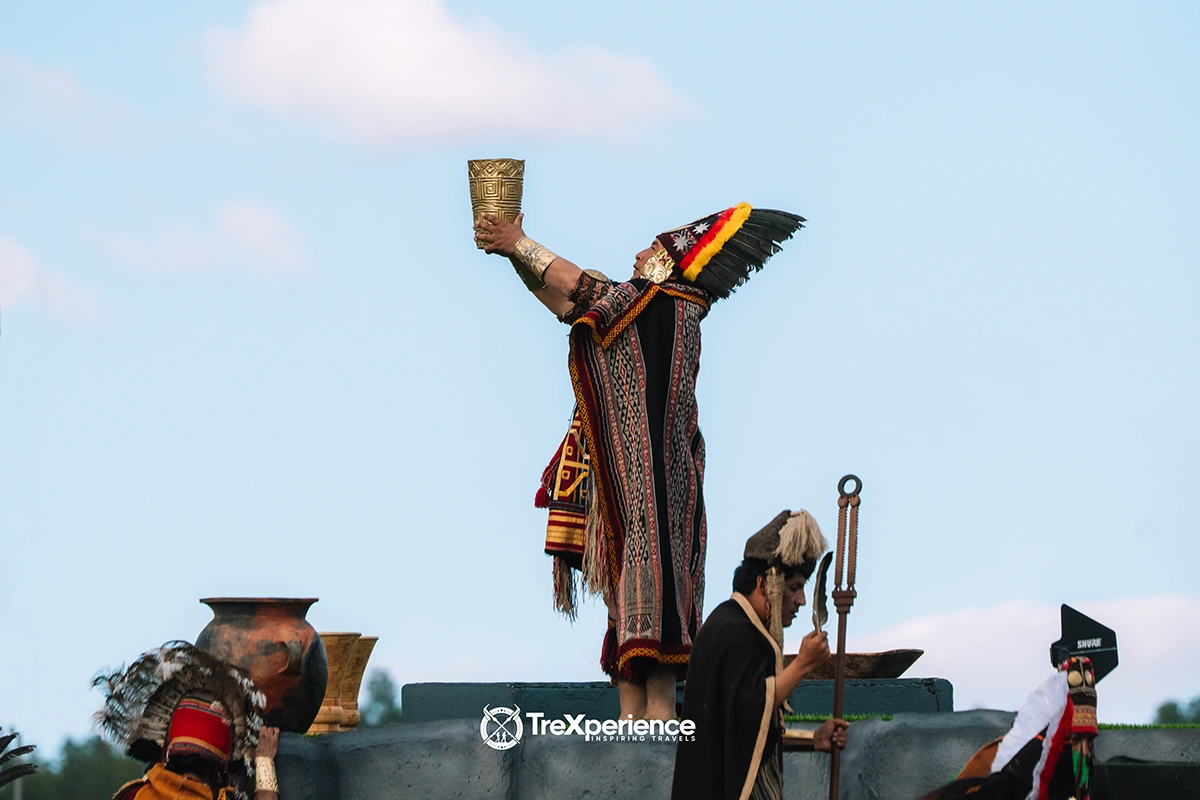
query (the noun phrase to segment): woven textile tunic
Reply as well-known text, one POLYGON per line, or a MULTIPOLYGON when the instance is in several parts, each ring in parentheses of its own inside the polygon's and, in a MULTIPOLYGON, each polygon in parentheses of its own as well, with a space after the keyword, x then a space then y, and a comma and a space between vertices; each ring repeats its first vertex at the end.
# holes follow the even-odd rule
POLYGON ((604 595, 616 612, 607 637, 601 664, 611 676, 640 681, 649 661, 679 666, 681 677, 700 623, 703 604, 706 522, 703 496, 704 442, 699 427, 695 388, 700 358, 700 323, 708 311, 711 297, 691 284, 667 282, 659 284, 639 280, 590 287, 596 298, 575 321, 570 334, 569 365, 577 406, 571 429, 543 478, 550 514, 546 550, 557 557, 556 588, 561 596, 563 564, 583 570, 587 587, 604 595))

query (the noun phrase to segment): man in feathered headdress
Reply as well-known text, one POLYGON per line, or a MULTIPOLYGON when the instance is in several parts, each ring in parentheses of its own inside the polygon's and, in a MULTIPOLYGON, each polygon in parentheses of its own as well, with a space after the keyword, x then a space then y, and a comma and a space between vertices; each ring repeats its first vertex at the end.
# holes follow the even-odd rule
POLYGON ((93 684, 105 693, 105 707, 95 715, 95 726, 125 749, 126 754, 149 765, 145 776, 118 789, 113 800, 250 800, 279 800, 274 765, 279 729, 261 726, 265 698, 243 670, 185 642, 173 642, 144 654, 127 669, 96 677, 93 684))
POLYGON ((580 571, 584 588, 604 597, 610 616, 601 662, 620 690, 622 717, 668 719, 675 715, 675 683, 684 674, 703 609, 706 521, 702 486, 705 458, 695 395, 700 353, 700 324, 714 302, 729 295, 759 269, 804 222, 798 215, 741 204, 656 236, 635 258, 631 279, 615 283, 599 272, 585 271, 524 235, 519 215, 514 225, 487 214, 476 224, 476 240, 487 252, 508 256, 538 299, 571 327, 569 365, 577 405, 569 431, 544 474, 537 505, 550 508, 545 549, 554 559, 555 603, 560 610, 573 618, 576 604, 574 569, 580 571))
MULTIPOLYGON (((785 668, 782 657, 783 629, 791 624, 799 608, 805 604, 804 587, 828 545, 815 520, 804 509, 794 513, 786 509, 746 542, 743 562, 734 573, 732 598, 714 609, 698 633, 688 669, 682 717, 695 723, 694 740, 679 738, 672 793, 673 800, 782 800, 782 706, 803 675, 824 663, 830 654, 825 631, 807 633, 795 658, 785 668)), ((812 747, 823 752, 846 745, 849 724, 839 719, 829 719, 813 734, 812 747)))

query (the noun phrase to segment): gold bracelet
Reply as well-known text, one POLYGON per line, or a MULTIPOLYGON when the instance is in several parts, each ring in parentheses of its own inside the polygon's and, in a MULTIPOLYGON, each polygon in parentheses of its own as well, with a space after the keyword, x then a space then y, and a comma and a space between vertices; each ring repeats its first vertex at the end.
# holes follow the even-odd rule
POLYGON ((255 787, 256 791, 266 791, 278 793, 278 783, 273 758, 260 756, 255 758, 255 787))
POLYGON ((549 266, 558 256, 530 238, 522 237, 514 247, 514 255, 516 259, 540 280, 549 266))
POLYGON ((536 275, 522 263, 514 262, 513 266, 521 280, 529 291, 535 293, 545 288, 547 285, 543 279, 536 275))

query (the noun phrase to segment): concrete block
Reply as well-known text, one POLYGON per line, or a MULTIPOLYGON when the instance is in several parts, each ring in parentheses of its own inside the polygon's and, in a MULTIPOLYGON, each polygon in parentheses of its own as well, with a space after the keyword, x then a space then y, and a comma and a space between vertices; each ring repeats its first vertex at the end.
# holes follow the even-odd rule
MULTIPOLYGON (((903 678, 899 679, 872 679, 846 680, 843 702, 843 713, 848 715, 865 714, 930 713, 953 711, 953 688, 949 681, 939 678, 903 678)), ((789 698, 792 708, 799 714, 831 714, 833 707, 834 682, 830 680, 806 681, 801 681, 789 698)))
POLYGON ((675 744, 670 742, 638 742, 586 741, 580 736, 538 736, 526 738, 520 747, 518 774, 513 797, 522 800, 555 800, 566 797, 593 800, 615 800, 627 798, 669 799, 675 760, 675 744))
POLYGON ((585 714, 588 718, 615 719, 619 714, 619 699, 616 688, 605 682, 550 683, 428 683, 406 684, 401 689, 401 706, 404 723, 452 719, 481 719, 484 706, 518 707, 525 711, 543 712, 548 717, 560 717, 564 714, 585 714))
POLYGON ((899 714, 889 721, 869 720, 853 724, 848 745, 842 756, 839 786, 841 800, 910 800, 952 780, 974 752, 989 741, 1004 734, 1011 726, 1015 713, 981 710, 943 714, 899 714))

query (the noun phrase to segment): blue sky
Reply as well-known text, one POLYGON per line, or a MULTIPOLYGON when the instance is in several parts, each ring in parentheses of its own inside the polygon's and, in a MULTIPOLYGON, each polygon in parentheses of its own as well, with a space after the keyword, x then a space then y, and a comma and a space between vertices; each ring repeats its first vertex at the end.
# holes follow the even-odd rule
POLYGON ((527 294, 507 264, 473 249, 464 161, 484 156, 526 158, 526 232, 575 262, 622 277, 653 234, 740 201, 802 213, 811 222, 764 271, 707 317, 699 395, 708 454, 708 609, 722 601, 745 539, 784 507, 806 507, 833 533, 837 479, 851 471, 864 478, 858 601, 850 618, 850 649, 903 645, 928 651, 911 672, 953 679, 959 707, 1016 707, 1042 676, 1063 601, 1117 628, 1123 664, 1101 687, 1101 719, 1145 722, 1161 700, 1200 695, 1196 670, 1172 668, 1200 658, 1199 544, 1190 503, 1196 482, 1200 179, 1197 57, 1200 11, 1190 4, 875 4, 845 8, 810 3, 506 4, 428 0, 275 0, 271 2, 11 4, 0 13, 0 601, 7 633, 0 668, 0 721, 47 745, 88 730, 90 676, 171 638, 193 638, 210 618, 200 596, 320 596, 309 617, 317 628, 379 634, 374 661, 404 682, 423 680, 595 680, 604 612, 590 605, 573 626, 555 615, 533 490, 572 412, 564 329, 527 294))

